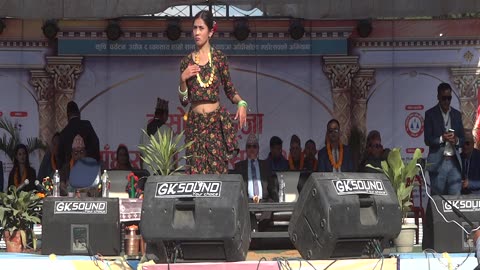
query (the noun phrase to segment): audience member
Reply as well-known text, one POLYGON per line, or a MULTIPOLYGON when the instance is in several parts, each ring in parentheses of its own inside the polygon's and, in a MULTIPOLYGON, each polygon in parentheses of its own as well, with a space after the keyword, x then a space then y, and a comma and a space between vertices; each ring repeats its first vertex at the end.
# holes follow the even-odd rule
POLYGON ((317 152, 316 145, 314 141, 310 139, 305 143, 304 156, 304 164, 303 169, 307 171, 314 172, 318 171, 318 161, 316 158, 317 152))
POLYGON ((270 152, 268 155, 267 161, 269 161, 272 169, 274 171, 287 171, 289 166, 288 162, 284 157, 282 153, 283 147, 283 141, 277 136, 273 136, 270 140, 270 152))
POLYGON ((131 164, 131 163, 129 155, 129 151, 126 145, 122 144, 120 144, 117 149, 116 154, 116 165, 114 169, 119 170, 132 170, 133 168, 131 164))
POLYGON ((248 197, 250 201, 257 202, 279 202, 277 179, 273 175, 269 161, 258 159, 259 147, 258 140, 255 134, 250 134, 247 139, 246 150, 248 159, 240 161, 235 164, 235 172, 242 175, 246 185, 248 197))
MULTIPOLYGON (((246 148, 247 156, 247 160, 240 161, 235 164, 235 173, 241 174, 245 182, 245 186, 249 201, 250 202, 258 203, 263 202, 279 202, 278 187, 278 182, 271 169, 270 164, 267 160, 258 160, 259 147, 258 140, 255 134, 250 134, 247 139, 246 148)), ((265 230, 270 225, 272 214, 271 212, 262 212, 258 220, 254 213, 250 213, 250 218, 252 231, 260 230, 261 231, 265 230)))
POLYGON ((8 186, 14 185, 14 186, 18 187, 23 184, 27 178, 30 183, 23 188, 24 191, 30 191, 35 189, 35 185, 34 183, 36 179, 36 173, 34 169, 30 166, 28 148, 23 144, 18 144, 15 148, 14 152, 15 154, 14 158, 13 167, 9 175, 8 186))
POLYGON ((60 136, 60 132, 56 132, 53 136, 49 145, 49 148, 45 154, 42 160, 39 170, 38 175, 38 179, 41 181, 43 178, 48 177, 52 178, 55 171, 59 169, 57 166, 57 160, 56 155, 58 152, 58 148, 60 136))
POLYGON ((298 136, 296 135, 292 135, 290 143, 290 151, 288 159, 289 165, 289 170, 294 171, 296 171, 303 170, 304 164, 304 156, 302 155, 301 142, 298 136))
POLYGON ((381 137, 380 132, 376 130, 371 130, 367 136, 366 143, 365 154, 359 166, 359 172, 379 173, 380 171, 366 166, 369 164, 376 168, 381 168, 381 162, 386 160, 390 149, 384 149, 381 141, 381 137))
POLYGON ((169 125, 168 127, 165 123, 167 122, 169 113, 168 102, 167 100, 164 100, 160 98, 157 98, 157 102, 156 106, 153 120, 148 123, 147 128, 147 134, 148 136, 155 135, 159 129, 162 131, 166 129, 166 130, 170 130, 169 125))
POLYGON ((332 119, 327 123, 326 146, 321 149, 318 154, 319 170, 321 172, 354 172, 354 167, 353 162, 349 147, 341 143, 340 138, 340 124, 337 119, 332 119))
POLYGON ((458 148, 463 145, 464 139, 464 131, 461 113, 450 106, 452 95, 452 87, 447 83, 440 83, 437 89, 437 94, 438 104, 426 111, 425 115, 424 134, 425 143, 429 148, 429 153, 427 159, 428 168, 432 189, 432 194, 453 195, 461 194, 461 159, 458 148))
POLYGON ((71 157, 68 163, 64 164, 60 171, 60 192, 62 196, 66 196, 69 192, 70 193, 74 192, 73 188, 70 187, 69 184, 70 171, 77 161, 83 158, 87 157, 87 148, 85 144, 85 141, 81 135, 77 134, 74 138, 71 147, 71 157))
POLYGON ((462 165, 463 170, 462 177, 462 183, 463 193, 471 194, 470 193, 476 194, 480 194, 480 150, 474 148, 474 138, 471 131, 465 132, 465 137, 463 149, 462 154, 462 165))
POLYGON ((80 111, 77 104, 73 101, 70 101, 67 105, 67 112, 68 122, 64 129, 60 133, 60 137, 58 149, 57 161, 57 165, 59 168, 63 168, 65 163, 71 159, 71 146, 76 135, 80 134, 84 139, 87 146, 86 151, 86 156, 94 158, 100 163, 100 152, 99 139, 89 120, 81 120, 80 115, 80 111))

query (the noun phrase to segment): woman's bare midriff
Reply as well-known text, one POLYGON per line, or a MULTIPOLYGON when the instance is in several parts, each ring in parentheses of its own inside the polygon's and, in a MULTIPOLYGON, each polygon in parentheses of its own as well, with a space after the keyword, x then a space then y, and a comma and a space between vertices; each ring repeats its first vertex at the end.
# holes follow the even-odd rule
POLYGON ((191 110, 196 113, 200 114, 204 114, 209 113, 214 111, 218 108, 220 104, 219 101, 214 102, 208 101, 196 101, 198 102, 194 102, 191 106, 191 110))

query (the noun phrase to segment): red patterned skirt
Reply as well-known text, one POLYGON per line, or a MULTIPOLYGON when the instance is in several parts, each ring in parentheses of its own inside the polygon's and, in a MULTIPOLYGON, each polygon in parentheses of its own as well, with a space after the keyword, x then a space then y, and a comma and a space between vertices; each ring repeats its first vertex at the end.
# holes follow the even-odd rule
POLYGON ((193 142, 191 146, 186 149, 186 155, 188 156, 186 170, 186 174, 224 174, 228 173, 228 160, 231 159, 238 148, 236 136, 237 131, 231 120, 230 115, 224 107, 220 106, 216 111, 204 114, 199 114, 189 110, 185 133, 185 142, 193 142))

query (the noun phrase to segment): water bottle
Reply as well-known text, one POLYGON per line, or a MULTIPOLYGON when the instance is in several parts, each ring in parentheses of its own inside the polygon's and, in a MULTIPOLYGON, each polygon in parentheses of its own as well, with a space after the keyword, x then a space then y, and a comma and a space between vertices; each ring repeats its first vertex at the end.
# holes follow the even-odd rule
POLYGON ((108 170, 104 170, 104 171, 101 177, 102 185, 102 197, 108 197, 109 195, 109 177, 107 171, 108 170))
POLYGON ((59 197, 60 195, 60 176, 58 170, 55 170, 55 172, 53 176, 53 189, 52 196, 55 197, 59 197))
POLYGON ((279 202, 285 202, 285 183, 283 174, 280 174, 279 185, 279 202))

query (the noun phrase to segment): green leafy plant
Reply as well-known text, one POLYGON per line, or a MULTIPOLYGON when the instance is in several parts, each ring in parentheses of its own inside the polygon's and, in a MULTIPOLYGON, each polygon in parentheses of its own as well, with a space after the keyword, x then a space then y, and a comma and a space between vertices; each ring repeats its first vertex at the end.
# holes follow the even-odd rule
POLYGON ((26 247, 27 236, 26 233, 31 233, 33 241, 33 248, 36 249, 36 240, 32 231, 33 225, 41 222, 41 211, 43 203, 42 199, 32 191, 27 192, 23 191, 18 192, 16 187, 12 185, 8 188, 8 193, 0 192, 0 225, 2 228, 0 229, 1 235, 7 230, 12 236, 15 231, 20 232, 23 247, 26 247))
MULTIPOLYGON (((5 131, 2 137, 0 137, 0 150, 4 152, 13 162, 15 153, 15 146, 21 143, 19 131, 11 121, 5 118, 0 117, 0 129, 5 131)), ((26 139, 26 144, 28 151, 28 153, 32 153, 36 150, 41 149, 45 150, 47 148, 45 144, 38 138, 34 137, 30 137, 26 139)))
MULTIPOLYGON (((171 175, 181 170, 184 166, 176 166, 180 161, 188 158, 188 156, 180 156, 180 153, 190 146, 192 142, 181 144, 184 131, 175 136, 172 130, 160 130, 154 135, 150 135, 147 143, 139 145, 139 148, 142 152, 142 159, 144 163, 148 165, 152 172, 157 175, 171 175)), ((145 130, 142 131, 147 134, 145 130)))
POLYGON ((420 149, 416 149, 411 160, 406 165, 401 156, 401 152, 399 148, 394 148, 389 153, 386 161, 381 162, 381 168, 372 167, 369 163, 367 166, 375 169, 384 173, 390 181, 396 193, 398 202, 402 213, 402 222, 406 217, 412 204, 411 199, 411 195, 414 185, 408 185, 408 181, 417 175, 420 169, 416 165, 418 160, 423 157, 420 149))

